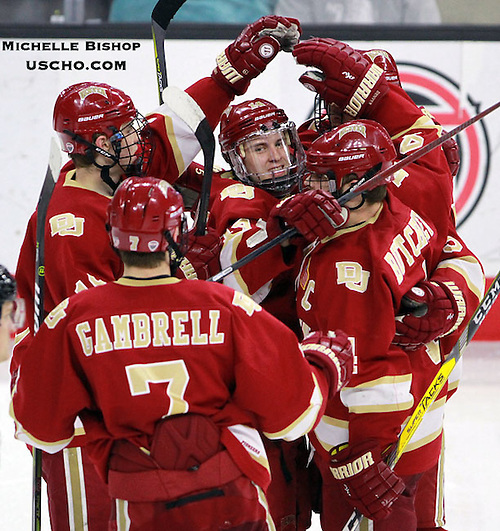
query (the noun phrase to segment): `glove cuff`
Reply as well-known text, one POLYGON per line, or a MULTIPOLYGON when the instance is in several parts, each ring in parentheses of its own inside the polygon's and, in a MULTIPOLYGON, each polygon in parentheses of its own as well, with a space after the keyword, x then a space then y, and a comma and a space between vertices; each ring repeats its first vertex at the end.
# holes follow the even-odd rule
POLYGON ((211 77, 218 85, 232 95, 244 95, 250 84, 250 78, 246 82, 243 75, 239 73, 229 60, 228 56, 229 46, 217 56, 216 61, 217 66, 213 71, 211 77))
POLYGON ((445 291, 453 306, 456 317, 455 321, 452 327, 441 336, 443 337, 452 333, 462 324, 466 315, 466 303, 462 292, 453 281, 434 281, 431 283, 438 285, 445 291))
POLYGON ((317 366, 323 369, 328 379, 329 389, 329 398, 332 399, 342 387, 344 383, 342 380, 342 367, 334 351, 324 345, 317 343, 309 343, 305 345, 299 345, 304 355, 308 362, 317 366))
POLYGON ((178 273, 188 280, 192 280, 199 279, 195 268, 191 262, 184 256, 178 268, 178 273))
POLYGON ((355 91, 350 97, 348 102, 342 111, 354 118, 369 117, 377 107, 384 95, 388 92, 389 88, 384 76, 384 70, 374 63, 373 63, 364 75, 362 80, 358 85, 355 91))

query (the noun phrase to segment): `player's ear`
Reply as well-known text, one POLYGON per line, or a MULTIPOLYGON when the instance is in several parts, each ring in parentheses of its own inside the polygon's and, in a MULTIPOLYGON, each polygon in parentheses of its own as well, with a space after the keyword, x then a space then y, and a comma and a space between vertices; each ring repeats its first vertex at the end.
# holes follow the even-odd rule
POLYGON ((105 134, 101 134, 95 139, 94 144, 103 149, 108 149, 112 146, 111 145, 108 138, 107 138, 105 134))

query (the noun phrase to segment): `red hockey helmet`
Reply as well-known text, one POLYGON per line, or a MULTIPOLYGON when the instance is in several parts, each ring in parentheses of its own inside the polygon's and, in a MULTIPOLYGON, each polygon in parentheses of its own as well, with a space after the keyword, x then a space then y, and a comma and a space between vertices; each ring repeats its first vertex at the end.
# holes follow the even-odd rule
POLYGON ((390 136, 383 126, 372 120, 355 120, 337 127, 321 136, 311 144, 306 156, 306 166, 308 170, 316 174, 325 175, 332 175, 335 179, 337 190, 341 186, 343 177, 350 174, 355 174, 360 178, 375 167, 382 169, 389 167, 396 157, 396 151, 390 136))
POLYGON ((53 117, 53 126, 61 141, 62 149, 70 154, 81 154, 93 157, 93 152, 98 152, 110 158, 114 164, 119 163, 127 175, 145 174, 152 152, 152 145, 146 119, 137 111, 130 97, 121 90, 103 83, 85 82, 70 86, 61 92, 55 103, 53 117), (110 140, 114 150, 113 154, 102 150, 94 144, 95 133, 105 134, 110 140))
POLYGON ((104 133, 109 137, 118 132, 124 124, 133 120, 138 113, 130 97, 122 91, 103 83, 84 82, 72 85, 61 92, 55 102, 53 117, 53 126, 60 138, 63 150, 71 154, 85 154, 88 146, 77 141, 71 136, 63 131, 69 131, 79 136, 88 142, 93 143, 93 134, 98 133, 104 133))
POLYGON ((108 207, 108 225, 110 232, 111 244, 118 250, 149 253, 166 251, 172 242, 178 242, 182 232, 183 218, 183 205, 182 196, 166 181, 151 177, 144 178, 138 177, 129 177, 122 182, 116 191, 108 207))
POLYGON ((296 130, 295 124, 289 120, 283 109, 266 100, 258 98, 235 105, 229 106, 223 114, 221 119, 219 141, 224 158, 230 163, 236 177, 244 183, 261 188, 276 197, 283 197, 299 188, 304 167, 305 155, 296 130), (271 142, 283 146, 283 161, 279 168, 263 168, 257 171, 251 161, 249 145, 257 139, 264 143, 271 142))

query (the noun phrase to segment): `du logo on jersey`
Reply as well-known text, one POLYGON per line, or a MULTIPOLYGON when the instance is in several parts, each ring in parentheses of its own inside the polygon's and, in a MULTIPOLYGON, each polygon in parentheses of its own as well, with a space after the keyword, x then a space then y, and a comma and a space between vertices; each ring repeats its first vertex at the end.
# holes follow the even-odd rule
MULTIPOLYGON (((445 131, 449 131, 484 110, 467 94, 465 98, 461 95, 459 85, 440 72, 423 65, 411 63, 398 63, 399 72, 402 85, 418 106, 423 105, 436 119, 443 127, 445 131)), ((485 188, 489 171, 490 149, 487 130, 483 119, 463 130, 455 137, 460 147, 460 168, 455 180, 455 203, 458 225, 464 222, 474 210, 478 203, 485 188)))

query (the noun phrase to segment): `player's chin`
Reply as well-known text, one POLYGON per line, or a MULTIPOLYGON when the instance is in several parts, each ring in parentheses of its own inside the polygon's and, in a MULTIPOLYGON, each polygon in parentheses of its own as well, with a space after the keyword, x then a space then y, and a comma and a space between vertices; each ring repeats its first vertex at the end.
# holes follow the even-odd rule
POLYGON ((276 178, 285 177, 288 173, 288 168, 282 167, 284 168, 274 169, 273 169, 269 171, 269 176, 270 174, 271 178, 276 178))

